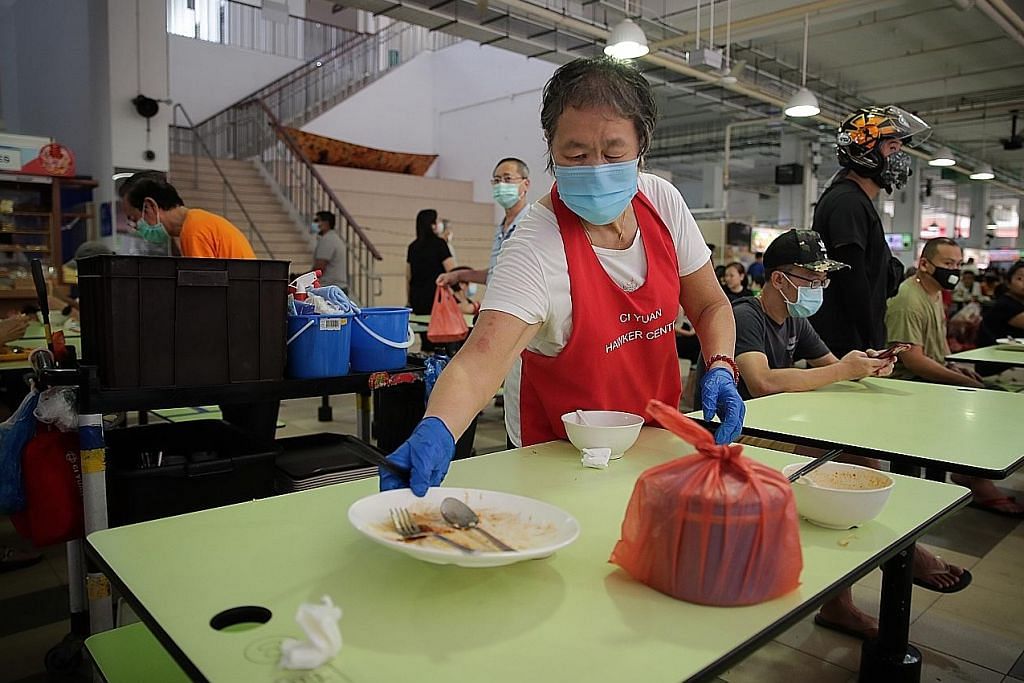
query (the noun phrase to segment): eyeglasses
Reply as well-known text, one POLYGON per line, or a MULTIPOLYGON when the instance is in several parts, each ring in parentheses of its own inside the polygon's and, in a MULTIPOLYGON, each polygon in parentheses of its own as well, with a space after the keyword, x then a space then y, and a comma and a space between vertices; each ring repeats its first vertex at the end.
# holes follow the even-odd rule
POLYGON ((502 183, 514 183, 526 179, 522 176, 503 175, 505 176, 495 176, 491 178, 491 182, 492 186, 502 183))
MULTIPOLYGON (((788 278, 788 276, 792 276, 809 283, 808 286, 812 289, 827 289, 830 283, 830 279, 826 278, 819 280, 812 279, 790 272, 783 271, 783 275, 788 278)), ((796 285, 790 281, 791 284, 796 285)))

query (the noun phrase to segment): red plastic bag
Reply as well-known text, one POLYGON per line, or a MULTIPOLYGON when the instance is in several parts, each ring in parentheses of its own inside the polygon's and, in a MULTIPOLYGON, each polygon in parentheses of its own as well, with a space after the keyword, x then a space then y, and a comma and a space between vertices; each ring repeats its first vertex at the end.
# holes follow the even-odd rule
POLYGON ((694 603, 723 606, 749 605, 776 598, 797 588, 803 564, 796 507, 790 484, 780 472, 743 456, 740 444, 716 445, 710 433, 669 406, 653 399, 647 406, 648 414, 669 430, 696 447, 698 452, 648 469, 638 477, 622 526, 621 537, 609 559, 640 581, 671 596, 694 603))
POLYGON ((80 538, 84 535, 84 521, 78 433, 52 430, 40 424, 35 435, 25 448, 22 466, 27 504, 25 510, 12 516, 16 531, 36 547, 42 547, 80 538))
POLYGON ((466 338, 469 332, 469 328, 454 296, 448 286, 438 285, 436 289, 431 315, 426 334, 429 341, 435 343, 446 343, 460 341, 466 338))

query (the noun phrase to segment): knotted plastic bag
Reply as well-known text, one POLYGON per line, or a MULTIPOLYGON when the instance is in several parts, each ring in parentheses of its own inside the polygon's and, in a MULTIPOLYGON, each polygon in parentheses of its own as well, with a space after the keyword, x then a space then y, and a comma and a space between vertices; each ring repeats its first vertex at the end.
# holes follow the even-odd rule
POLYGON ((454 296, 448 286, 438 285, 436 289, 429 322, 426 334, 429 341, 435 343, 447 343, 460 341, 466 338, 469 332, 469 328, 454 296))
POLYGON ((647 413, 670 431, 697 448, 697 452, 648 469, 637 480, 621 527, 621 537, 609 559, 640 581, 670 596, 695 603, 720 606, 750 605, 775 598, 798 588, 802 562, 796 506, 790 485, 780 472, 744 456, 739 444, 716 445, 710 432, 669 406, 653 399, 647 406, 647 413))
POLYGON ((38 402, 39 393, 33 388, 25 398, 15 413, 0 425, 0 514, 17 512, 25 508, 25 495, 22 477, 22 454, 27 443, 35 433, 36 421, 33 412, 38 402))

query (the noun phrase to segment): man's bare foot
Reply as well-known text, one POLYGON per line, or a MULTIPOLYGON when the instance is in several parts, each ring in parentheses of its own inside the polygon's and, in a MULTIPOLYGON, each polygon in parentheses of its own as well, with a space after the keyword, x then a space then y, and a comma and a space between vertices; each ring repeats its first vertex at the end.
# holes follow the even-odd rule
POLYGON ((852 597, 844 600, 842 596, 824 604, 815 619, 815 623, 823 627, 838 631, 857 638, 868 639, 878 637, 878 620, 857 608, 852 602, 852 597))
POLYGON ((965 587, 969 582, 969 572, 965 583, 965 569, 945 562, 942 558, 919 546, 918 545, 913 560, 913 570, 914 582, 918 585, 928 589, 940 592, 955 592, 965 587))

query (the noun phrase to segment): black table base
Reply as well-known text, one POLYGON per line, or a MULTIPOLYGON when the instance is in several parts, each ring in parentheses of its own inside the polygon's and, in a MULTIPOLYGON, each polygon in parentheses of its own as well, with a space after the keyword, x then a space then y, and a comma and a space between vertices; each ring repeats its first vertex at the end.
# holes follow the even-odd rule
POLYGON ((883 574, 878 638, 866 641, 862 647, 859 675, 859 683, 920 683, 923 654, 909 642, 913 570, 914 544, 912 544, 882 565, 883 574))

